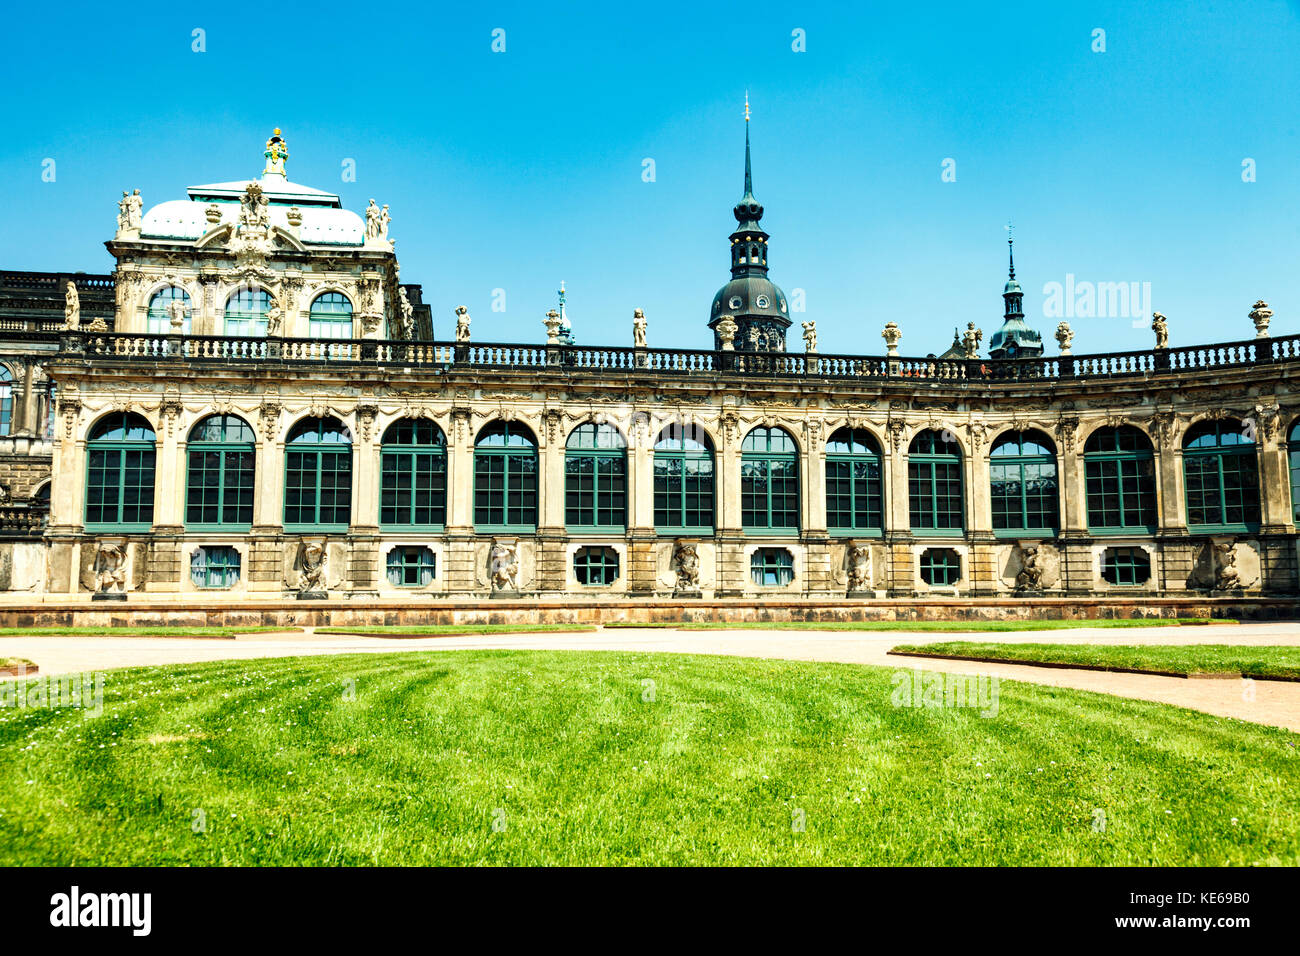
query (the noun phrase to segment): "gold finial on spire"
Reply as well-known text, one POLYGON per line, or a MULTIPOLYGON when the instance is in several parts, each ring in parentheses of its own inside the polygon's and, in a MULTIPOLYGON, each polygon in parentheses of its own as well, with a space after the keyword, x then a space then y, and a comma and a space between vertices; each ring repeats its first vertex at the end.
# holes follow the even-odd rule
POLYGON ((746 89, 745 96, 745 119, 747 123, 750 121, 750 107, 748 97, 748 92, 746 89))

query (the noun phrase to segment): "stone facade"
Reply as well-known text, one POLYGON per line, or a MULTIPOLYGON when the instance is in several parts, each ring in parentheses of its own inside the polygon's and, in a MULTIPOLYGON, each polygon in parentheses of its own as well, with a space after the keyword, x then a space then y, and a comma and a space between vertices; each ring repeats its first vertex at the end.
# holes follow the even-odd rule
MULTIPOLYGON (((925 598, 936 603, 1103 597, 1118 602, 1223 596, 1262 601, 1300 593, 1290 440, 1300 413, 1300 335, 1268 337, 1268 322, 1254 317, 1257 338, 1202 347, 1151 350, 1074 356, 1064 335, 1061 355, 979 359, 973 323, 960 350, 920 359, 899 354, 900 326, 884 326, 885 356, 819 354, 815 324, 804 323, 805 353, 785 352, 785 295, 767 279, 767 245, 748 171, 732 244, 733 279, 714 300, 712 350, 647 348, 645 314, 632 310, 633 347, 574 346, 559 311, 548 316, 549 344, 475 345, 467 310, 458 307, 454 341, 437 342, 418 287, 400 284, 387 210, 371 201, 364 218, 343 209, 336 196, 286 181, 287 147, 276 131, 262 179, 200 186, 145 213, 138 194, 124 193, 114 240, 113 316, 81 319, 77 282, 67 281, 64 322, 8 344, 23 425, 0 451, 10 495, 31 500, 51 473, 48 524, 0 516, 0 590, 45 592, 51 600, 158 601, 207 608, 283 600, 353 600, 377 607, 504 599, 613 606, 633 598, 676 606, 813 607, 925 598), (1087 448, 1092 435, 1119 430, 1142 444, 1146 518, 1091 524, 1087 448), (1189 503, 1188 469, 1204 468, 1206 427, 1229 446, 1248 485, 1215 521, 1188 522, 1205 505, 1203 482, 1189 503), (828 472, 849 440, 865 449, 876 477, 854 488, 872 501, 849 523, 828 514, 828 472), (617 460, 615 506, 583 519, 583 482, 570 457, 617 460), (949 522, 930 526, 916 502, 938 496, 935 472, 918 470, 941 447, 949 522), (706 508, 690 510, 667 476, 711 472, 706 508), (1007 524, 1007 502, 1015 496, 1048 520, 1007 524), (204 487, 243 503, 203 518, 204 487), (233 435, 234 459, 212 450, 213 418, 233 435), (781 339, 736 339, 737 329, 762 319, 781 339), (384 519, 380 502, 404 501, 406 519, 384 519), (424 516, 417 519, 414 488, 427 479, 424 516), (1006 462, 1028 462, 1010 492, 1006 462), (384 462, 398 444, 410 466, 384 462)), ((1014 275, 1005 294, 1008 322, 1024 319, 1014 275)))

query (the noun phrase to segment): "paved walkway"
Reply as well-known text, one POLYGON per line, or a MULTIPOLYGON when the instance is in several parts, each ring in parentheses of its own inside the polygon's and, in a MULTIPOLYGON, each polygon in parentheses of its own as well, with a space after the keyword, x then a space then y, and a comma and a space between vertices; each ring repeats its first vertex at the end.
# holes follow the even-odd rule
POLYGON ((0 654, 33 659, 45 675, 129 666, 305 655, 497 648, 569 650, 613 650, 712 654, 817 661, 835 661, 908 669, 991 675, 1052 686, 1089 690, 1183 706, 1219 715, 1300 731, 1300 683, 1255 680, 1249 692, 1241 679, 1191 679, 889 656, 887 650, 900 643, 918 644, 961 639, 1019 643, 1191 644, 1300 645, 1300 623, 989 633, 945 633, 728 630, 724 631, 690 631, 670 629, 602 629, 592 633, 561 633, 397 639, 322 635, 254 635, 233 640, 169 638, 81 637, 0 637, 0 654))

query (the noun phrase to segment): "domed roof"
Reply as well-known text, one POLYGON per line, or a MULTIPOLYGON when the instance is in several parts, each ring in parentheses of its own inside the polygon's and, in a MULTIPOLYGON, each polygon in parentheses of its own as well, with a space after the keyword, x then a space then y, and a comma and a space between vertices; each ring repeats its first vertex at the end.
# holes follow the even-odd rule
POLYGON ((364 246, 366 225, 360 215, 344 208, 337 194, 290 182, 286 179, 284 166, 289 154, 278 128, 267 142, 265 155, 268 161, 261 178, 192 186, 187 189, 188 199, 167 201, 150 208, 141 219, 140 234, 141 239, 197 240, 217 226, 239 222, 242 198, 251 184, 259 184, 266 202, 266 213, 272 225, 290 232, 287 213, 295 206, 301 215, 301 223, 296 230, 297 239, 308 245, 364 246), (208 222, 208 209, 216 206, 216 222, 208 222))
POLYGON ((783 291, 765 275, 744 275, 730 280, 715 295, 710 313, 710 325, 725 313, 735 317, 750 316, 773 317, 790 323, 788 301, 783 291))

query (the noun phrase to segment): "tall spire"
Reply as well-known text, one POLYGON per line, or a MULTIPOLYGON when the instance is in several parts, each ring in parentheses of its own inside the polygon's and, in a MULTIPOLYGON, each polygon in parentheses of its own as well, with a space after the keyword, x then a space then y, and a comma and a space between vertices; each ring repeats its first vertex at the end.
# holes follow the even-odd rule
POLYGON ((745 95, 745 163, 744 196, 752 199, 752 183, 749 129, 750 117, 750 108, 748 98, 748 91, 745 95))

